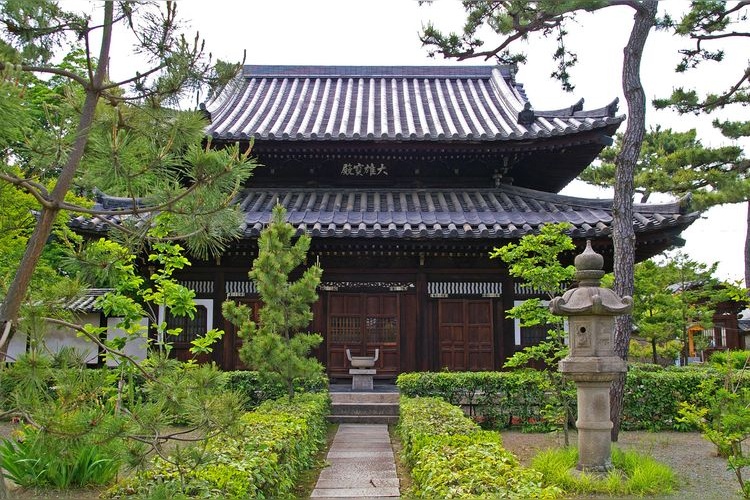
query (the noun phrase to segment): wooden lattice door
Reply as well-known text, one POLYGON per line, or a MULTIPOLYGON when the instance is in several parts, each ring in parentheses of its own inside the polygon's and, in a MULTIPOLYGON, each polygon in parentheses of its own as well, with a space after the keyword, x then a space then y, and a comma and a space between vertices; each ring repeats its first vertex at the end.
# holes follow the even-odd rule
POLYGON ((379 349, 379 359, 376 365, 377 375, 392 376, 399 373, 399 341, 400 331, 399 298, 397 294, 376 294, 352 293, 350 294, 331 294, 328 303, 327 337, 328 357, 327 368, 330 375, 347 375, 350 367, 346 357, 346 348, 350 349, 352 355, 374 355, 376 349, 379 349))

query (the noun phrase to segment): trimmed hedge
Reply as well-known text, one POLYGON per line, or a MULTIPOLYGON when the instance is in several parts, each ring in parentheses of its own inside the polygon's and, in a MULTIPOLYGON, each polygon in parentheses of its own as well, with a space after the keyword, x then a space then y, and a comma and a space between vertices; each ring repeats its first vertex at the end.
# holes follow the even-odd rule
MULTIPOLYGON (((204 455, 191 467, 183 466, 181 478, 178 468, 173 464, 175 457, 169 457, 169 461, 156 457, 151 466, 123 482, 108 492, 108 496, 115 497, 132 495, 148 498, 185 498, 189 497, 208 498, 292 498, 293 488, 301 472, 313 465, 314 456, 325 444, 327 428, 326 416, 329 412, 330 400, 327 394, 300 394, 291 403, 287 399, 263 402, 256 411, 245 414, 241 419, 239 431, 234 436, 222 435, 208 439, 205 450, 196 450, 204 455)), ((195 455, 182 450, 182 457, 195 455)))
MULTIPOLYGON (((263 401, 279 399, 287 395, 286 383, 276 374, 253 371, 229 371, 224 373, 226 381, 224 386, 228 389, 240 391, 246 398, 246 409, 251 410, 258 407, 263 401)), ((328 390, 328 379, 323 373, 316 377, 294 380, 295 393, 320 392, 328 390)))
POLYGON ((516 457, 502 447, 501 437, 497 432, 481 430, 455 406, 438 398, 413 398, 402 397, 400 408, 401 415, 398 430, 403 446, 403 456, 411 471, 413 485, 410 495, 416 498, 558 498, 560 491, 557 487, 541 487, 541 473, 521 467, 516 457))
MULTIPOLYGON (((397 382, 402 395, 412 397, 440 397, 453 404, 467 406, 470 415, 484 417, 492 427, 501 428, 518 422, 525 426, 544 419, 542 411, 547 402, 548 382, 540 372, 519 370, 511 372, 429 372, 401 374, 397 382)), ((696 430, 678 421, 679 403, 684 401, 705 407, 708 398, 723 382, 723 376, 720 371, 705 367, 674 367, 662 368, 655 365, 638 365, 629 369, 626 381, 622 425, 622 430, 696 430)))
POLYGON ((705 406, 707 394, 712 393, 712 387, 718 387, 723 383, 719 373, 710 369, 668 368, 663 370, 646 371, 635 369, 628 372, 626 381, 621 428, 625 430, 649 430, 653 431, 666 430, 697 430, 677 421, 679 405, 683 401, 705 406))
POLYGON ((549 382, 542 373, 532 370, 521 370, 510 372, 431 372, 405 373, 398 376, 397 384, 402 395, 410 397, 439 397, 452 404, 466 407, 470 416, 481 416, 488 426, 500 428, 509 426, 517 421, 524 424, 538 422, 543 419, 543 410, 547 404, 547 394, 551 389, 549 382))

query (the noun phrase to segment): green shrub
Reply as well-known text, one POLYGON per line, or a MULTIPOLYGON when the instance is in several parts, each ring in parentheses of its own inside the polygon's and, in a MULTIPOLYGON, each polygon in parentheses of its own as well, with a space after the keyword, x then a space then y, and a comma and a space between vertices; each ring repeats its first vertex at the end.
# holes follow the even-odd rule
POLYGON ((666 494, 672 492, 677 484, 675 475, 669 467, 655 460, 651 457, 634 451, 622 451, 615 448, 612 452, 612 460, 613 470, 603 477, 596 474, 591 474, 575 471, 579 452, 574 448, 563 448, 561 449, 549 449, 538 454, 532 461, 532 468, 541 473, 544 485, 552 485, 561 488, 566 494, 585 495, 591 494, 626 495, 643 495, 666 494))
MULTIPOLYGON (((439 397, 454 405, 461 405, 485 427, 500 428, 516 423, 520 423, 525 431, 548 430, 550 426, 559 423, 547 420, 546 409, 548 401, 549 382, 537 372, 529 371, 507 372, 438 372, 407 373, 399 375, 397 383, 402 395, 409 397, 439 397)), ((717 388, 722 386, 722 375, 719 370, 703 366, 671 367, 663 368, 654 364, 632 363, 629 368, 625 386, 622 425, 622 430, 697 430, 693 426, 679 420, 680 403, 686 402, 703 408, 717 388)), ((750 384, 748 377, 742 378, 737 374, 735 382, 741 385, 750 384)), ((576 390, 571 382, 571 390, 576 390)))
POLYGON ((730 350, 728 351, 716 351, 712 353, 708 360, 709 364, 716 367, 725 367, 729 366, 736 370, 741 370, 744 368, 750 368, 750 350, 730 350))
POLYGON ((415 453, 429 437, 440 435, 468 434, 479 430, 479 426, 474 422, 466 417, 461 409, 439 398, 410 398, 401 396, 400 405, 400 418, 398 428, 403 447, 402 451, 404 459, 408 465, 413 464, 415 453))
POLYGON ((541 487, 541 473, 521 467, 516 457, 502 447, 500 436, 496 432, 479 430, 467 435, 434 435, 416 454, 412 475, 415 487, 411 493, 417 498, 557 498, 560 492, 556 487, 541 487))
MULTIPOLYGON (((263 373, 255 371, 231 371, 225 373, 225 385, 227 389, 240 391, 246 398, 247 410, 252 410, 265 401, 278 399, 287 394, 288 390, 285 382, 275 373, 263 373)), ((320 392, 328 389, 328 378, 322 374, 318 376, 301 379, 294 379, 295 393, 310 392, 320 392)))
POLYGON ((402 456, 412 472, 413 485, 411 496, 422 498, 557 498, 558 489, 541 487, 541 477, 539 473, 521 468, 515 457, 503 448, 500 435, 496 432, 482 430, 457 407, 439 398, 410 398, 402 396, 401 400, 398 433, 403 445, 402 456))
POLYGON ((695 430, 691 427, 687 427, 679 422, 679 402, 702 403, 705 399, 710 387, 715 384, 721 384, 721 379, 716 371, 704 369, 669 368, 656 371, 647 371, 632 369, 628 372, 624 392, 623 415, 621 425, 622 430, 695 430))
POLYGON ((496 428, 506 427, 516 422, 526 425, 534 425, 544 420, 545 408, 548 402, 549 381, 539 371, 529 370, 519 370, 511 372, 431 372, 407 373, 399 375, 397 382, 401 394, 410 397, 437 396, 452 404, 467 407, 470 415, 480 417, 487 427, 496 428))
POLYGON ((245 414, 241 419, 239 430, 231 435, 220 435, 208 439, 205 447, 174 454, 166 459, 156 458, 148 469, 141 471, 109 492, 110 496, 134 495, 149 498, 162 496, 166 498, 184 496, 206 498, 289 498, 293 487, 301 471, 313 465, 314 456, 325 443, 330 400, 327 394, 300 394, 291 403, 286 399, 264 402, 255 411, 245 414), (194 461, 183 461, 186 456, 194 461))
POLYGON ((5 476, 17 484, 27 488, 45 488, 50 487, 58 489, 108 484, 114 479, 122 463, 118 442, 99 443, 91 436, 79 439, 71 439, 67 437, 52 435, 26 427, 21 440, 12 440, 4 439, 0 444, 0 467, 5 470, 5 476))

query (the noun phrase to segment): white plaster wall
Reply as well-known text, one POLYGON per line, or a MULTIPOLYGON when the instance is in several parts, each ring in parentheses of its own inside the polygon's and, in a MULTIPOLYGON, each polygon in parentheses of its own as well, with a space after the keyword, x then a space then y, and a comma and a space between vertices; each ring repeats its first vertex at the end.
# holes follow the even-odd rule
POLYGON ((7 360, 11 362, 15 361, 19 356, 26 352, 27 335, 24 333, 14 333, 8 345, 7 352, 7 360))
MULTIPOLYGON (((85 359, 87 364, 96 364, 98 356, 98 346, 86 338, 77 336, 75 331, 61 326, 52 325, 45 337, 45 343, 46 347, 50 353, 55 354, 59 352, 62 347, 67 346, 71 347, 80 352, 85 353, 85 359)), ((99 313, 85 313, 76 317, 73 322, 79 325, 91 324, 98 327, 100 323, 100 317, 99 313)))
MULTIPOLYGON (((147 354, 147 347, 146 338, 141 337, 133 340, 129 340, 122 352, 127 355, 138 361, 145 359, 147 354)), ((110 340, 119 337, 127 336, 125 332, 116 326, 123 318, 112 317, 107 319, 107 339, 110 340)), ((106 365, 111 367, 119 365, 119 361, 112 359, 107 359, 106 365)), ((148 325, 148 318, 142 318, 140 324, 145 332, 148 325)))

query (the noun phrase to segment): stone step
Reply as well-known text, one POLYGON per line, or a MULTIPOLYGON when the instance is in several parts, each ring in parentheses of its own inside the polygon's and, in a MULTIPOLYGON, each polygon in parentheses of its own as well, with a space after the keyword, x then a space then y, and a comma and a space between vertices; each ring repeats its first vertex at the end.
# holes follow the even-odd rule
POLYGON ((398 404, 399 400, 399 394, 395 392, 330 392, 331 400, 333 404, 342 403, 387 403, 398 404))
POLYGON ((344 424, 345 423, 370 424, 398 424, 398 416, 380 415, 328 415, 328 422, 344 424))
POLYGON ((331 411, 332 415, 374 415, 399 416, 399 407, 398 403, 359 403, 355 402, 349 403, 343 403, 337 402, 332 404, 332 408, 331 411))

